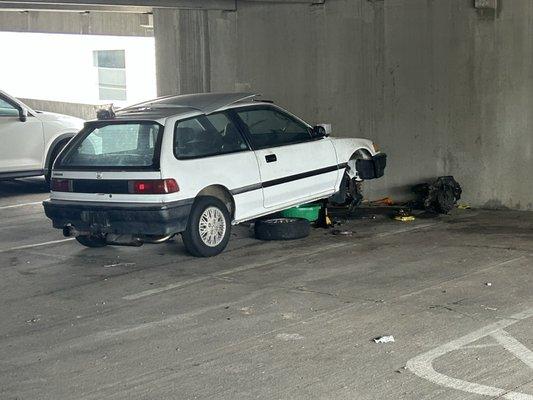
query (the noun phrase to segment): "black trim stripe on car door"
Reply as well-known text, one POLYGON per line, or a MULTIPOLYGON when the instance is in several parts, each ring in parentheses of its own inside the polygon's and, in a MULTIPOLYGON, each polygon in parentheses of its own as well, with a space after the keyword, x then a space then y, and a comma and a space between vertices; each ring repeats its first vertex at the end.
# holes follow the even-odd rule
MULTIPOLYGON (((72 179, 73 188, 73 192, 80 193, 101 193, 124 194, 128 194, 129 192, 128 180, 106 180, 84 179, 72 179)), ((347 163, 331 166, 284 177, 260 183, 253 184, 234 189, 230 191, 232 195, 236 195, 252 191, 270 187, 294 181, 327 173, 346 168, 347 163)))
POLYGON ((261 183, 249 185, 231 190, 231 193, 234 195, 245 193, 251 191, 274 186, 290 182, 297 180, 327 173, 346 168, 347 163, 341 164, 309 171, 272 180, 261 183))

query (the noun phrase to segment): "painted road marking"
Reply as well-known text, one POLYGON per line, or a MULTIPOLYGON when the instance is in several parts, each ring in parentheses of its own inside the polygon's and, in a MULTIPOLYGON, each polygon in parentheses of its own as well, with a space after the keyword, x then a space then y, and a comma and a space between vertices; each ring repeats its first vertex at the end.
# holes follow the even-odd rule
POLYGON ((0 210, 8 209, 17 208, 34 205, 41 205, 42 203, 42 201, 37 201, 39 202, 34 202, 17 204, 4 206, 0 206, 0 210))
POLYGON ((533 307, 522 312, 501 320, 427 352, 415 357, 407 362, 407 368, 418 376, 428 380, 439 385, 474 394, 503 398, 511 400, 533 400, 533 395, 510 391, 495 387, 470 382, 450 377, 440 373, 435 370, 432 365, 434 360, 450 352, 455 351, 487 336, 491 336, 506 349, 527 365, 533 369, 533 356, 532 352, 506 332, 504 329, 522 320, 533 317, 533 307))
POLYGON ((13 251, 26 249, 44 246, 52 244, 61 243, 71 241, 76 239, 74 238, 65 238, 67 239, 63 239, 45 242, 41 243, 19 246, 6 249, 0 249, 0 253, 3 253, 13 251))
POLYGON ((533 352, 526 347, 507 332, 503 330, 495 331, 491 336, 507 350, 511 353, 516 357, 522 361, 532 369, 533 369, 533 352))

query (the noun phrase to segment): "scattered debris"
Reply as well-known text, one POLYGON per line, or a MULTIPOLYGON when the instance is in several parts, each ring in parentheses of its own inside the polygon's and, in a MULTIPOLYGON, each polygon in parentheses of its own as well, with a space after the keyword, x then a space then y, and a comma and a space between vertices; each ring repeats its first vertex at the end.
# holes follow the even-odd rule
POLYGON ((374 205, 378 205, 391 206, 395 205, 395 204, 392 198, 388 197, 386 197, 381 199, 370 201, 369 200, 369 204, 374 205))
POLYGON ((250 315, 254 313, 252 312, 254 312, 252 307, 242 307, 240 310, 241 313, 245 315, 250 315))
POLYGON ((291 334, 287 333, 281 333, 276 335, 276 338, 280 340, 287 341, 303 340, 305 338, 301 335, 296 333, 291 334))
POLYGON ((26 320, 26 323, 31 324, 38 322, 40 320, 39 316, 36 316, 28 320, 26 320))
POLYGON ((427 308, 432 309, 443 309, 449 311, 455 311, 454 309, 448 306, 444 305, 432 305, 427 308))
POLYGON ((433 211, 444 214, 448 214, 454 207, 461 196, 462 192, 462 188, 453 176, 443 176, 436 179, 434 182, 421 184, 414 186, 411 190, 419 197, 415 203, 420 207, 429 211, 433 211))
POLYGON ((332 235, 347 236, 351 236, 353 235, 353 231, 345 230, 334 229, 330 231, 332 235))
POLYGON ((373 341, 376 343, 381 344, 395 342, 394 337, 391 335, 384 335, 386 336, 382 336, 374 338, 373 341))
POLYGON ((291 312, 287 313, 283 313, 281 318, 291 320, 295 318, 295 314, 291 312))
POLYGON ((402 222, 411 222, 415 220, 416 219, 413 215, 409 213, 405 210, 402 209, 398 211, 398 213, 394 216, 394 220, 402 222))
POLYGON ((102 266, 105 268, 118 267, 131 267, 136 265, 135 263, 119 262, 115 263, 114 263, 102 266))
POLYGON ((495 311, 499 310, 498 309, 494 307, 490 307, 485 305, 481 305, 481 307, 482 307, 486 310, 495 311))

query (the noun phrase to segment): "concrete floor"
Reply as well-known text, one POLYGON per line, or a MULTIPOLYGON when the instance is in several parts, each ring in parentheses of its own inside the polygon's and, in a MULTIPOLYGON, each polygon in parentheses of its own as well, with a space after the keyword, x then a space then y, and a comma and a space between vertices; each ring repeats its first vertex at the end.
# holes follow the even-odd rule
POLYGON ((237 226, 228 251, 213 259, 196 259, 186 255, 180 241, 134 248, 84 249, 51 228, 38 202, 47 197, 42 181, 0 183, 0 399, 374 399, 533 399, 533 269, 533 213, 505 211, 496 212, 467 210, 436 219, 418 219, 413 223, 401 223, 384 218, 348 221, 341 228, 354 231, 353 236, 334 236, 324 230, 314 230, 309 239, 293 242, 260 242, 251 238, 247 226, 237 226), (395 343, 374 344, 372 337, 393 334, 395 343))

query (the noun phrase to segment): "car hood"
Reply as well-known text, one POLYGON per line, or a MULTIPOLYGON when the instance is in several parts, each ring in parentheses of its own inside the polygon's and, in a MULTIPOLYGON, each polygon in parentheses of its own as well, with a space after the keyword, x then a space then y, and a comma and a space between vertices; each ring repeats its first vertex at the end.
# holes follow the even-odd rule
POLYGON ((74 127, 78 130, 82 129, 84 124, 84 120, 74 117, 57 113, 42 111, 36 111, 35 116, 39 119, 44 122, 58 122, 67 127, 74 127))

